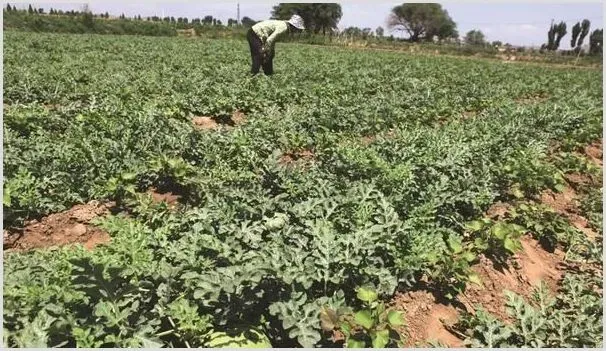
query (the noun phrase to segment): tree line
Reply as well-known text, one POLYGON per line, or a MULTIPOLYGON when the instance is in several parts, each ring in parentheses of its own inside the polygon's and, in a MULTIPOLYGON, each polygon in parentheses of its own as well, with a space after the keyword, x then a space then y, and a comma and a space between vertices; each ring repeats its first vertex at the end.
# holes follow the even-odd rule
MULTIPOLYGON (((195 24, 219 26, 224 26, 221 20, 209 15, 202 18, 196 18, 190 19, 186 17, 180 17, 168 16, 164 17, 154 16, 143 17, 139 15, 128 17, 122 14, 120 16, 111 18, 115 19, 139 21, 160 22, 175 24, 195 24)), ((18 10, 16 6, 8 4, 7 5, 4 12, 13 13, 21 12, 33 15, 37 14, 74 17, 82 17, 90 14, 93 18, 110 19, 109 13, 93 14, 86 9, 82 11, 68 10, 70 11, 57 10, 50 8, 47 14, 43 8, 35 9, 30 4, 27 9, 18 10)), ((225 26, 234 26, 239 24, 250 27, 258 22, 246 16, 238 23, 237 19, 229 18, 225 26)))
MULTIPOLYGON (((404 4, 393 7, 387 18, 387 28, 392 31, 400 31, 406 33, 410 42, 434 41, 459 41, 459 34, 456 23, 442 6, 436 3, 404 3, 404 4)), ((272 8, 272 19, 286 19, 295 13, 302 16, 311 33, 337 33, 337 26, 342 16, 341 6, 337 4, 280 3, 272 8)), ((463 42, 470 45, 479 46, 512 46, 498 41, 488 42, 481 30, 470 30, 463 38, 463 42)), ((566 33, 566 24, 562 22, 556 25, 552 25, 548 34, 548 43, 543 46, 544 49, 554 51, 558 49, 561 39, 566 33)), ((573 27, 572 34, 571 47, 578 52, 582 45, 585 38, 589 33, 590 24, 589 20, 584 20, 573 27)), ((343 34, 364 38, 372 36, 380 37, 384 36, 384 29, 380 26, 373 32, 371 28, 349 27, 340 32, 343 34)), ((589 36, 589 54, 602 54, 603 29, 596 29, 589 36)))
MULTIPOLYGON (((407 33, 407 41, 414 42, 460 42, 459 34, 456 23, 442 6, 436 3, 404 3, 392 8, 387 18, 386 24, 389 31, 407 33)), ((343 15, 341 5, 334 3, 280 3, 272 7, 271 18, 285 20, 294 14, 300 15, 304 19, 308 34, 321 35, 343 35, 363 39, 385 37, 385 29, 380 26, 374 29, 368 28, 349 27, 339 32, 337 26, 343 15)), ((170 26, 161 28, 187 29, 194 28, 198 33, 205 30, 201 27, 232 28, 249 28, 257 22, 246 16, 239 22, 230 17, 224 25, 221 20, 209 15, 202 18, 193 18, 168 16, 164 17, 152 16, 143 18, 139 15, 130 18, 122 14, 117 19, 126 21, 146 22, 170 26)), ((584 19, 572 28, 571 48, 578 53, 585 39, 589 34, 589 53, 602 55, 603 29, 597 29, 590 33, 590 22, 584 19)), ((96 19, 110 19, 109 13, 93 14, 88 11, 67 11, 55 10, 51 8, 48 15, 53 16, 80 18, 83 25, 90 31, 107 27, 99 24, 96 19)), ((566 23, 551 24, 548 34, 548 42, 542 46, 543 50, 554 51, 558 50, 562 38, 567 34, 566 23)), ((464 43, 474 46, 503 46, 500 41, 488 42, 481 30, 469 30, 462 39, 464 43)), ((27 10, 17 10, 16 6, 7 4, 5 12, 22 12, 31 15, 45 14, 43 9, 34 9, 30 4, 27 10)), ((175 35, 164 30, 158 31, 150 30, 157 34, 175 35)), ((42 22, 34 23, 40 28, 42 22)), ((393 34, 388 39, 394 40, 393 34)))
MULTIPOLYGON (((584 20, 576 23, 572 28, 570 46, 573 52, 579 53, 583 44, 583 42, 589 33, 589 54, 603 54, 603 29, 595 29, 590 35, 591 22, 587 19, 584 20)), ((565 22, 562 21, 556 24, 552 23, 547 34, 548 39, 547 43, 542 46, 542 49, 550 51, 556 51, 559 47, 562 39, 567 33, 567 26, 565 22)))

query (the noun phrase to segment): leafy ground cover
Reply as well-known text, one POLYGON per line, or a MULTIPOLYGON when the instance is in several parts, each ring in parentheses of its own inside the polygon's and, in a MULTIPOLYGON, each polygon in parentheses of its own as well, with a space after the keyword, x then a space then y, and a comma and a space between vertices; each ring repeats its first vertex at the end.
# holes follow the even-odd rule
POLYGON ((277 347, 410 345, 431 341, 427 330, 437 330, 437 343, 503 346, 601 346, 601 283, 578 277, 601 274, 601 198, 602 76, 600 71, 570 70, 384 52, 347 51, 281 43, 275 77, 247 76, 249 58, 245 41, 42 34, 6 32, 4 52, 4 344, 10 346, 138 347, 142 346, 211 347, 239 344, 277 347), (442 323, 445 315, 460 322, 442 323), (560 331, 570 321, 576 328, 560 331), (503 288, 518 295, 503 296, 503 288))

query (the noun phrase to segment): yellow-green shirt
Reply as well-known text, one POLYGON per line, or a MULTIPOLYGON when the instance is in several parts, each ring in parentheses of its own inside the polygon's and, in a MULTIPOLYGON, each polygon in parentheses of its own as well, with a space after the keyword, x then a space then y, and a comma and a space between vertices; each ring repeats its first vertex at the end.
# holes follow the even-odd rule
POLYGON ((273 51, 276 40, 281 37, 289 31, 287 21, 281 20, 267 20, 255 24, 252 28, 253 32, 259 37, 264 44, 266 50, 268 49, 273 51))

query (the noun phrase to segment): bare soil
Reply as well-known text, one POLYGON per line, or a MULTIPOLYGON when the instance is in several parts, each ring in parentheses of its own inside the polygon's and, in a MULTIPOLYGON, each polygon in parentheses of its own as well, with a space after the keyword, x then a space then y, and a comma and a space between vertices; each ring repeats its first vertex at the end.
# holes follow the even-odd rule
POLYGON ((479 112, 480 111, 472 110, 468 110, 470 111, 465 111, 462 113, 462 117, 463 119, 467 119, 475 117, 479 112))
POLYGON ((219 127, 219 125, 212 117, 204 116, 196 116, 192 118, 192 124, 193 122, 195 128, 204 130, 209 129, 215 129, 219 127))
POLYGON ((147 194, 151 195, 153 203, 158 203, 165 202, 169 208, 177 208, 178 204, 182 197, 181 195, 168 191, 161 191, 156 188, 152 188, 147 191, 147 194))
POLYGON ((233 125, 240 125, 246 122, 246 115, 241 111, 240 110, 236 110, 232 115, 231 117, 231 121, 235 124, 233 125))
POLYGON ((290 166, 294 166, 300 164, 308 164, 315 160, 315 154, 310 150, 301 150, 299 151, 290 151, 283 153, 283 154, 278 161, 281 165, 290 166))
POLYGON ((361 138, 360 141, 364 146, 367 146, 371 144, 376 140, 376 136, 365 136, 361 138))
POLYGON ((26 223, 24 228, 18 230, 4 231, 4 251, 25 251, 42 248, 57 247, 74 244, 81 244, 86 248, 90 250, 99 245, 109 242, 111 238, 109 234, 91 224, 93 219, 109 214, 109 210, 114 205, 111 203, 103 204, 97 201, 92 201, 86 204, 77 205, 66 211, 49 215, 43 218, 39 221, 35 220, 26 223))
POLYGON ((494 220, 503 219, 508 212, 511 207, 511 205, 507 203, 502 202, 498 202, 494 204, 486 211, 486 216, 494 220))
POLYGON ((457 310, 451 305, 445 305, 437 301, 435 296, 428 291, 420 290, 418 291, 412 291, 396 295, 392 302, 393 307, 404 313, 407 325, 402 330, 406 338, 406 347, 413 347, 427 340, 439 341, 451 347, 463 347, 463 342, 444 327, 444 323, 449 324, 456 322, 458 315, 457 310))
POLYGON ((603 166, 603 149, 602 140, 600 139, 589 145, 585 147, 584 152, 592 161, 600 166, 603 166))
POLYGON ((225 118, 214 117, 208 116, 195 116, 191 118, 194 128, 201 130, 212 130, 220 128, 222 126, 226 126, 231 127, 243 124, 246 122, 246 116, 241 110, 237 110, 232 113, 232 115, 225 118))
POLYGON ((395 137, 395 131, 394 129, 390 129, 385 132, 382 132, 378 134, 374 135, 368 135, 362 136, 359 140, 359 141, 363 146, 367 146, 372 144, 373 143, 380 137, 384 138, 385 139, 391 139, 395 137))
POLYGON ((522 97, 515 99, 516 102, 520 104, 526 105, 540 103, 545 101, 549 98, 547 95, 539 93, 540 94, 533 94, 522 97))
POLYGON ((590 176, 578 173, 573 173, 565 175, 565 178, 570 184, 575 185, 584 185, 593 184, 595 180, 590 177, 590 176))
MULTIPOLYGON (((39 220, 33 220, 26 222, 23 228, 7 230, 3 231, 3 243, 5 251, 25 251, 78 244, 82 245, 87 249, 91 250, 97 246, 111 241, 109 234, 90 223, 95 219, 109 214, 110 210, 114 209, 115 203, 102 203, 93 200, 86 204, 76 205, 68 210, 46 216, 39 220)), ((161 191, 155 188, 151 188, 147 192, 155 203, 165 202, 170 209, 176 209, 182 196, 169 191, 161 191)))
POLYGON ((541 193, 540 198, 540 202, 551 207, 559 214, 567 218, 570 223, 576 228, 583 232, 590 240, 595 240, 599 235, 591 227, 588 220, 580 214, 578 197, 573 187, 568 186, 560 193, 554 192, 550 190, 547 190, 541 193))

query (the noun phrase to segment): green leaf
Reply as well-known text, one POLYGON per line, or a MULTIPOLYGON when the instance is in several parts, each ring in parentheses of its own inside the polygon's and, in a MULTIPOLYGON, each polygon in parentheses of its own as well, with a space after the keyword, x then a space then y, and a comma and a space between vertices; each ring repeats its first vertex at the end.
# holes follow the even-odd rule
POLYGON ((482 221, 476 220, 471 222, 470 222, 465 225, 466 228, 471 231, 474 232, 480 231, 484 226, 484 224, 482 221))
POLYGON ((372 338, 372 344, 373 348, 383 348, 388 344, 389 340, 389 331, 387 330, 380 330, 375 333, 372 338))
POLYGON ((519 188, 515 187, 516 188, 512 188, 512 195, 516 198, 521 199, 519 198, 524 198, 525 195, 524 194, 519 188))
POLYGON ((146 336, 139 335, 135 336, 141 341, 141 344, 142 348, 162 348, 163 344, 160 340, 154 339, 152 339, 146 336))
POLYGON ((558 193, 562 193, 565 189, 565 185, 559 183, 555 185, 554 188, 558 193))
POLYGON ((388 312, 387 317, 388 322, 391 327, 397 327, 403 325, 404 325, 404 318, 402 313, 398 311, 392 311, 388 312))
POLYGON ((345 337, 349 337, 351 334, 351 327, 349 323, 345 322, 342 322, 340 326, 340 330, 342 331, 345 336, 345 337))
POLYGON ((518 252, 519 246, 518 242, 508 237, 504 239, 504 245, 505 249, 512 253, 518 252))
POLYGON ((121 176, 122 179, 128 181, 134 180, 136 177, 136 173, 128 172, 130 173, 123 173, 121 176))
POLYGON ((471 274, 468 274, 467 278, 470 283, 483 287, 483 285, 480 278, 478 274, 474 273, 469 273, 471 274))
POLYGON ((370 287, 366 286, 368 287, 360 287, 357 292, 357 298, 364 302, 370 303, 375 301, 378 299, 378 295, 374 288, 370 287))
POLYGON ((193 294, 193 298, 196 299, 203 299, 204 297, 207 293, 206 291, 200 289, 196 289, 193 294))
POLYGON ((369 329, 373 327, 374 323, 371 312, 367 310, 363 310, 358 312, 357 312, 354 317, 355 321, 360 325, 366 329, 369 329))
POLYGON ((475 260, 476 256, 475 254, 469 251, 465 251, 462 256, 467 262, 471 262, 475 260))
POLYGON ((3 205, 6 207, 10 207, 11 205, 11 198, 10 191, 6 188, 4 188, 3 195, 3 205))
POLYGON ((461 240, 453 235, 450 235, 448 239, 448 244, 452 251, 456 254, 460 253, 463 249, 462 245, 461 240))
POLYGON ((492 229, 493 234, 500 240, 504 240, 506 236, 510 233, 510 229, 506 223, 500 222, 499 221, 492 229))
MULTIPOLYGON (((523 234, 528 231, 527 230, 526 228, 520 225, 516 224, 512 224, 511 226, 512 230, 513 230, 520 234, 523 234)), ((544 226, 540 226, 542 230, 543 227, 544 226)), ((536 229, 536 226, 535 227, 536 229)))
POLYGON ((476 238, 474 241, 474 245, 479 249, 482 250, 486 250, 488 247, 488 245, 484 239, 480 238, 476 238))
POLYGON ((347 340, 346 347, 349 348, 365 348, 366 346, 365 342, 360 340, 356 340, 351 338, 347 340))

